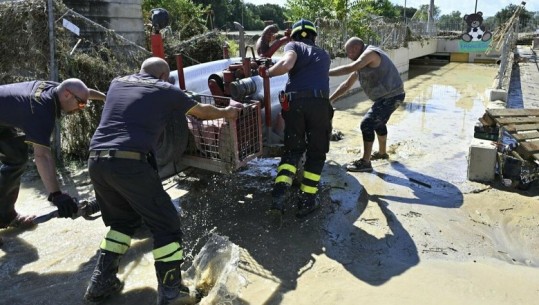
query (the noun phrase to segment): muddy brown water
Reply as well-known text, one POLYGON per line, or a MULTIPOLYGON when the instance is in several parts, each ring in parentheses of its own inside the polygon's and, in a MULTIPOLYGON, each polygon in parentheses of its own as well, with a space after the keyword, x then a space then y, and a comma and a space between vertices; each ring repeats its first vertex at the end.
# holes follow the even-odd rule
MULTIPOLYGON (((343 132, 344 140, 332 142, 322 180, 321 192, 322 208, 306 220, 300 221, 293 216, 295 207, 292 194, 287 213, 281 218, 270 217, 266 211, 278 159, 262 159, 252 162, 248 168, 234 175, 218 175, 196 170, 188 170, 177 178, 163 183, 173 198, 181 202, 186 260, 184 266, 191 284, 196 285, 208 295, 201 304, 296 304, 285 296, 299 288, 302 275, 312 274, 320 278, 332 277, 334 267, 317 268, 317 261, 329 260, 355 279, 374 287, 381 286, 419 265, 421 261, 445 252, 449 259, 457 261, 465 259, 472 251, 487 255, 492 251, 485 246, 473 248, 477 241, 472 238, 464 246, 442 244, 441 239, 426 239, 417 232, 429 232, 429 222, 423 215, 431 213, 436 219, 459 210, 464 202, 464 194, 483 192, 491 187, 486 184, 471 182, 466 179, 468 148, 473 136, 473 127, 488 103, 488 90, 493 84, 498 66, 480 64, 450 63, 437 66, 413 66, 405 77, 406 101, 394 114, 388 123, 389 134, 390 160, 373 162, 374 173, 347 173, 342 166, 360 156, 362 147, 359 122, 372 103, 361 92, 345 98, 335 104, 334 128, 343 132), (211 257, 203 267, 194 257, 211 257), (216 241, 217 246, 204 248, 209 240, 216 241)), ((0 304, 84 304, 82 297, 95 263, 98 246, 106 230, 101 221, 54 219, 31 231, 23 232, 11 229, 0 232, 5 241, 0 254, 0 304)), ((102 304, 154 304, 156 284, 149 231, 141 229, 121 264, 120 277, 126 284, 123 293, 102 304)), ((43 213, 52 209, 45 202, 45 195, 35 171, 29 171, 25 177, 18 208, 21 213, 43 213)), ((71 193, 78 193, 80 198, 92 196, 85 169, 74 167, 65 173, 63 182, 71 193)), ((538 255, 531 252, 516 259, 524 265, 535 266, 539 265, 538 255)), ((539 242, 531 240, 532 250, 539 242)), ((505 259, 498 254, 491 254, 494 258, 505 259)))

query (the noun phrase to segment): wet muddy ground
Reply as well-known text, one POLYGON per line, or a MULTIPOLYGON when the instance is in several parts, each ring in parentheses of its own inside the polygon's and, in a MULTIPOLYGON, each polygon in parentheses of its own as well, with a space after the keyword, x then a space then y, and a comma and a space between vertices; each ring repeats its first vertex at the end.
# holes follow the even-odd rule
MULTIPOLYGON (((342 166, 360 156, 362 147, 359 122, 372 103, 360 92, 335 103, 334 127, 345 135, 341 141, 331 143, 320 191, 322 208, 310 217, 301 221, 294 218, 294 195, 283 218, 275 218, 265 214, 270 202, 269 194, 279 159, 259 159, 235 175, 218 175, 198 170, 189 170, 163 184, 174 200, 180 200, 187 258, 184 268, 189 283, 203 289, 207 295, 200 304, 384 304, 533 304, 539 296, 539 193, 537 185, 526 191, 505 187, 498 181, 482 183, 467 181, 467 157, 476 121, 484 112, 497 69, 494 65, 450 63, 438 66, 413 66, 407 76, 405 103, 395 112, 389 123, 390 160, 373 162, 374 173, 347 173, 342 166), (203 265, 201 257, 208 259, 203 265)), ((0 233, 5 242, 0 252, 0 304, 84 304, 82 297, 95 263, 97 249, 106 229, 100 221, 54 219, 30 231, 5 230, 0 233)), ((121 264, 120 278, 126 282, 124 292, 103 304, 154 304, 156 283, 148 231, 141 229, 121 264)), ((28 171, 17 209, 23 213, 43 213, 50 210, 36 172, 28 171)), ((93 195, 84 168, 73 167, 63 177, 69 191, 83 199, 93 195)))

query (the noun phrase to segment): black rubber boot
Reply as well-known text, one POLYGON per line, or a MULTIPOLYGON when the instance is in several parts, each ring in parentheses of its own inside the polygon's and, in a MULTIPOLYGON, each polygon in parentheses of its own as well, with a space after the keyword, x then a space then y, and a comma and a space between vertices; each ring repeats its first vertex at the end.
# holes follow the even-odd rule
POLYGON ((298 210, 296 214, 296 217, 301 218, 308 216, 310 214, 315 211, 320 207, 320 203, 318 197, 314 194, 308 194, 301 192, 300 197, 298 205, 298 210))
POLYGON ((84 296, 85 299, 91 302, 100 302, 112 295, 122 290, 124 284, 118 279, 116 275, 118 271, 118 268, 121 255, 116 253, 105 250, 100 250, 100 254, 89 285, 84 296))
POLYGON ((289 185, 281 182, 282 183, 276 183, 273 188, 272 193, 272 202, 270 208, 270 212, 274 212, 282 214, 284 214, 286 201, 287 190, 289 189, 289 185))
POLYGON ((180 270, 181 261, 175 261, 171 262, 155 262, 155 266, 158 283, 158 288, 157 305, 174 305, 195 304, 200 301, 200 295, 195 292, 191 292, 189 288, 183 285, 181 279, 181 268, 180 270))
POLYGON ((285 196, 280 196, 282 197, 272 197, 272 202, 270 208, 270 212, 274 213, 283 214, 284 214, 285 208, 285 204, 286 200, 285 196))

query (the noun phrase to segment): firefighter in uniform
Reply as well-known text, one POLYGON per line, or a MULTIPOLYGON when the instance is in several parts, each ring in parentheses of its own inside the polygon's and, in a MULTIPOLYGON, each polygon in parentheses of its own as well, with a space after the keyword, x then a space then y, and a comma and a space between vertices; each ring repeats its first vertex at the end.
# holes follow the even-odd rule
POLYGON ((100 123, 93 136, 90 144, 89 173, 102 214, 103 221, 110 229, 102 241, 98 258, 91 280, 85 295, 86 301, 99 302, 122 289, 123 285, 116 275, 121 256, 130 248, 131 238, 143 221, 153 235, 153 254, 158 282, 158 293, 157 304, 161 305, 179 302, 189 304, 197 301, 197 296, 182 284, 180 267, 183 261, 182 234, 179 217, 170 197, 163 188, 161 180, 158 174, 154 155, 157 142, 171 116, 176 110, 204 119, 214 119, 218 118, 237 119, 240 109, 231 107, 219 108, 209 104, 200 104, 190 98, 182 91, 168 82, 170 69, 166 61, 157 57, 152 57, 144 61, 139 73, 114 79, 110 85, 100 123))
POLYGON ((305 153, 305 162, 296 217, 302 218, 316 210, 319 206, 317 191, 329 146, 332 127, 331 122, 333 115, 333 109, 329 102, 329 80, 330 56, 326 51, 315 44, 317 30, 313 23, 307 20, 302 19, 293 25, 291 33, 291 41, 285 45, 283 57, 274 65, 268 68, 261 66, 258 73, 263 77, 270 77, 288 73, 289 78, 284 91, 281 95, 282 116, 285 122, 284 139, 284 152, 278 167, 278 172, 272 192, 272 204, 270 210, 280 213, 284 213, 287 193, 298 170, 299 163, 305 153))
POLYGON ((0 228, 15 226, 32 226, 35 216, 22 216, 15 211, 15 203, 19 193, 21 177, 26 167, 29 152, 28 144, 32 144, 37 169, 45 188, 49 194, 48 200, 58 207, 59 216, 65 218, 70 217, 77 212, 77 206, 73 198, 66 193, 61 192, 56 173, 56 162, 50 147, 50 139, 55 125, 55 121, 61 117, 61 113, 73 114, 83 109, 89 99, 96 100, 105 100, 105 95, 98 91, 88 88, 81 80, 74 78, 64 80, 60 83, 47 81, 31 81, 4 85, 0 86, 0 228))

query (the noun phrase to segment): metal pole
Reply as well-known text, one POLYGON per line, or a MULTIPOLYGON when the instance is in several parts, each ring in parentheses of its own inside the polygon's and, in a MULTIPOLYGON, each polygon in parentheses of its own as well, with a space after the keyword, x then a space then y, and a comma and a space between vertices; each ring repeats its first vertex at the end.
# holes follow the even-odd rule
POLYGON ((404 7, 403 14, 404 22, 406 25, 406 0, 404 2, 404 7))
POLYGON ((476 0, 475 3, 475 8, 474 13, 477 13, 477 4, 478 0, 476 0))
MULTIPOLYGON (((49 37, 49 42, 50 62, 49 67, 50 73, 49 77, 51 81, 58 82, 58 72, 55 57, 55 44, 54 21, 54 5, 53 0, 48 0, 48 15, 49 37)), ((53 136, 54 150, 56 159, 61 162, 61 144, 60 123, 57 119, 55 123, 55 128, 53 136)))
POLYGON ((434 32, 434 0, 430 0, 428 12, 428 35, 431 36, 434 32))
POLYGON ((237 30, 238 28, 239 34, 239 41, 240 55, 243 61, 246 55, 244 33, 244 27, 240 24, 237 22, 233 22, 237 30))

